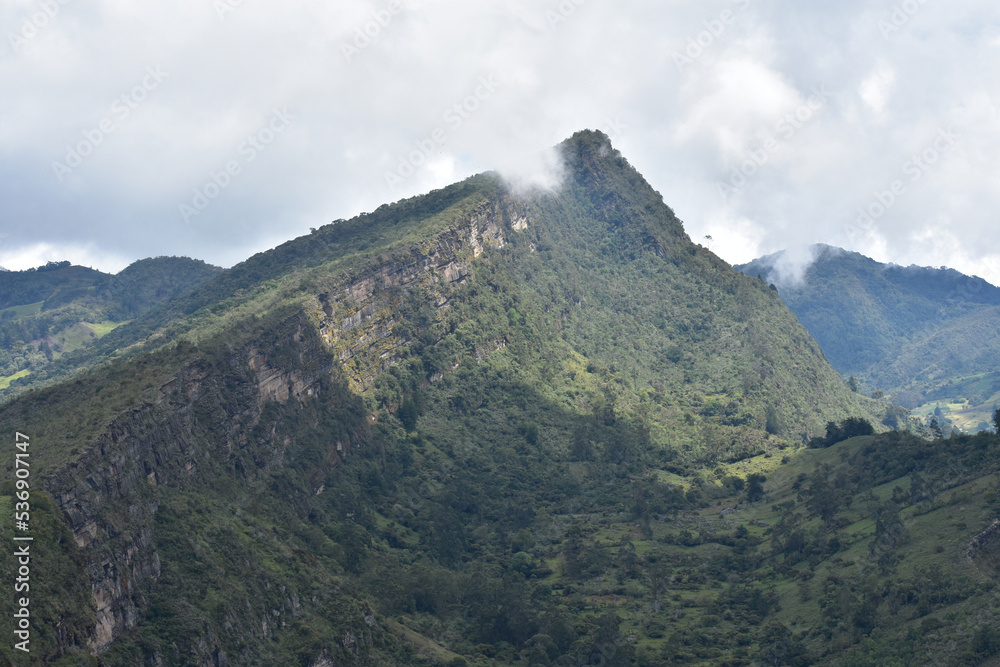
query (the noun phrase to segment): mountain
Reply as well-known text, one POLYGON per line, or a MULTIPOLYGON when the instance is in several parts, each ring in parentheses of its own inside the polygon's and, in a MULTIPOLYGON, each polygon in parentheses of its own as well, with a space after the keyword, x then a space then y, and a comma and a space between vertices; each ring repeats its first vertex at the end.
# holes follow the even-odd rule
MULTIPOLYGON (((884 403, 851 392, 775 292, 691 242, 672 210, 599 132, 581 132, 560 145, 567 176, 558 191, 520 193, 491 173, 326 226, 220 273, 123 324, 72 358, 79 372, 62 380, 56 372, 0 408, 0 442, 29 442, 33 567, 33 654, 49 664, 147 665, 210 665, 661 664, 669 657, 745 661, 783 642, 774 595, 797 575, 776 565, 732 508, 765 501, 764 477, 795 463, 803 442, 830 430, 828 421, 883 417, 884 403)), ((0 503, 16 503, 13 482, 0 486, 0 503)), ((0 598, 0 616, 13 619, 13 596, 0 598)), ((6 556, 0 576, 13 581, 14 560, 6 556)), ((12 469, 15 447, 6 447, 0 457, 12 469)))
POLYGON ((43 302, 49 299, 69 300, 65 295, 78 294, 104 283, 110 276, 90 268, 72 265, 68 262, 50 262, 46 265, 38 268, 15 272, 6 272, 0 284, 0 307, 6 309, 43 302))
POLYGON ((149 311, 156 306, 187 293, 213 276, 221 272, 219 268, 198 260, 182 257, 157 257, 136 261, 114 276, 109 282, 106 293, 119 304, 117 311, 112 314, 119 318, 130 320, 149 311))
POLYGON ((88 347, 115 328, 163 303, 187 292, 221 270, 198 260, 175 257, 159 257, 137 261, 115 275, 64 262, 52 262, 36 269, 0 274, 0 392, 12 395, 38 384, 37 380, 53 373, 53 362, 64 376, 77 370, 78 366, 72 353, 88 347))
POLYGON ((1000 398, 1000 288, 951 269, 882 264, 854 252, 819 245, 812 248, 813 259, 801 281, 781 281, 784 253, 776 253, 736 268, 751 276, 761 275, 766 281, 775 282, 782 298, 819 343, 833 367, 846 376, 858 376, 869 388, 890 391, 897 402, 914 409, 933 401, 954 407, 948 412, 959 425, 973 430, 988 419, 1000 398))

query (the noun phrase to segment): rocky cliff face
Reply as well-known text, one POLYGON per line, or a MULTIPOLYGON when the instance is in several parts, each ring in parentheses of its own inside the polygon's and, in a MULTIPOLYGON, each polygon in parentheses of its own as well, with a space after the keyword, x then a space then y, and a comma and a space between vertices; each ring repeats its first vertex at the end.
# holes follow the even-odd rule
POLYGON ((497 201, 483 201, 464 224, 441 235, 423 247, 415 247, 384 264, 360 273, 345 282, 331 286, 317 296, 311 314, 324 341, 343 364, 355 389, 362 390, 381 372, 398 361, 401 349, 409 339, 393 330, 400 321, 398 313, 406 298, 415 297, 430 304, 436 309, 447 309, 452 295, 465 281, 470 272, 472 262, 488 248, 503 248, 510 233, 526 229, 529 223, 524 204, 512 198, 504 198, 497 201))
MULTIPOLYGON (((490 247, 504 247, 507 235, 530 224, 520 206, 509 199, 482 202, 467 219, 419 247, 412 247, 320 288, 307 309, 282 320, 271 340, 255 340, 235 345, 226 363, 194 355, 170 381, 146 393, 147 400, 114 419, 77 460, 48 477, 45 485, 62 511, 77 543, 86 553, 97 617, 90 648, 100 653, 139 623, 162 568, 155 528, 161 487, 190 490, 211 485, 220 467, 251 482, 281 465, 289 442, 261 423, 269 403, 303 402, 315 398, 340 361, 353 391, 363 390, 384 369, 397 362, 409 338, 397 331, 399 305, 415 298, 442 310, 467 278, 472 262, 490 247), (206 424, 213 425, 214 439, 205 438, 206 424)), ((203 665, 229 664, 214 632, 208 630, 201 637, 203 665)), ((333 443, 327 460, 336 466, 351 448, 351 438, 333 443)), ((239 631, 267 635, 277 627, 274 619, 263 618, 256 629, 239 627, 239 631)), ((363 631, 350 634, 350 650, 357 651, 363 631)), ((316 665, 330 659, 319 654, 316 665)))
MULTIPOLYGON (((93 649, 104 651, 120 634, 136 626, 143 609, 146 586, 154 584, 162 569, 152 529, 158 506, 156 487, 162 485, 185 488, 212 483, 202 475, 200 463, 211 457, 230 456, 247 444, 247 434, 260 418, 262 403, 269 397, 260 390, 265 381, 233 388, 216 375, 220 370, 196 361, 184 367, 175 379, 158 389, 157 400, 117 417, 79 460, 47 479, 47 487, 62 510, 77 543, 89 554, 89 572, 99 620, 93 636, 93 649), (230 436, 227 442, 205 442, 195 434, 195 410, 218 405, 230 436), (235 390, 236 397, 222 394, 235 390)), ((285 380, 291 385, 291 373, 284 373, 285 380)))

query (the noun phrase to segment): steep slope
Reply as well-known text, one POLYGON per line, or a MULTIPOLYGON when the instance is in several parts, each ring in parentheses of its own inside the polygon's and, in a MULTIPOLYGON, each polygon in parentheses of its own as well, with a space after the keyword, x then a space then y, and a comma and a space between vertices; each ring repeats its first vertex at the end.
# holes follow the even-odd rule
POLYGON ((930 441, 897 431, 876 436, 853 438, 826 449, 810 450, 770 473, 760 502, 739 504, 720 513, 717 507, 688 512, 654 529, 655 539, 690 557, 671 574, 681 585, 665 587, 664 602, 678 612, 679 620, 660 629, 667 638, 662 654, 681 664, 754 664, 863 666, 867 665, 993 665, 1000 650, 996 629, 1000 611, 997 582, 1000 577, 1000 526, 996 476, 1000 459, 1000 437, 986 433, 930 441), (748 629, 758 623, 766 629, 753 641, 757 653, 728 648, 750 640, 748 629), (716 596, 712 591, 721 580, 741 583, 716 596))
POLYGON ((776 283, 782 298, 819 342, 832 366, 845 375, 856 375, 872 387, 892 391, 898 401, 910 408, 919 406, 942 387, 968 376, 975 376, 1000 368, 1000 289, 982 280, 945 268, 907 267, 881 264, 859 254, 825 246, 815 246, 815 258, 800 283, 781 282, 775 267, 780 265, 783 253, 777 253, 736 268, 749 275, 759 275, 776 283))
MULTIPOLYGON (((76 548, 55 532, 38 543, 64 578, 88 583, 91 598, 63 596, 45 608, 39 622, 73 630, 39 636, 38 655, 71 663, 90 649, 107 665, 158 664, 415 664, 467 659, 484 664, 577 664, 585 656, 604 654, 611 664, 629 664, 637 652, 616 615, 599 612, 608 594, 602 578, 617 571, 635 583, 629 595, 639 607, 657 602, 647 550, 666 563, 673 559, 650 526, 656 516, 705 506, 732 493, 722 480, 769 468, 831 420, 880 410, 878 403, 850 392, 775 293, 689 241, 674 213, 600 133, 584 132, 562 144, 567 180, 557 193, 515 194, 491 174, 335 224, 251 259, 119 329, 117 354, 76 379, 29 392, 0 409, 0 437, 13 443, 17 431, 32 438, 33 506, 53 498, 52 521, 63 520, 76 548), (618 531, 633 510, 643 552, 599 526, 618 531), (602 544, 614 540, 618 561, 609 561, 602 544)), ((662 637, 643 634, 643 651, 658 650, 662 637)))
POLYGON ((462 211, 491 180, 480 176, 426 195, 398 202, 391 207, 384 205, 377 210, 348 221, 339 220, 308 235, 287 242, 269 251, 258 254, 224 272, 217 272, 189 292, 157 304, 131 322, 118 327, 95 343, 57 360, 20 383, 20 389, 41 387, 74 375, 82 368, 89 368, 113 358, 127 358, 156 349, 180 334, 195 329, 205 320, 212 321, 216 314, 238 309, 261 300, 271 303, 275 301, 274 287, 288 274, 299 274, 324 263, 342 270, 384 251, 412 243, 426 235, 432 235, 454 217, 452 207, 462 211))

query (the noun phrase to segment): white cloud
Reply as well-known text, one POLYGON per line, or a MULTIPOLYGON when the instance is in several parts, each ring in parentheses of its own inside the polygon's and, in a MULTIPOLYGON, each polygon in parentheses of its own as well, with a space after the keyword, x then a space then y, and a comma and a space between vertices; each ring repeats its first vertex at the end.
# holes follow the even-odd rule
MULTIPOLYGON (((914 18, 884 38, 877 22, 887 16, 885 2, 871 0, 773 5, 739 0, 598 3, 594 0, 402 0, 401 11, 385 19, 388 0, 352 0, 328 4, 243 2, 220 18, 211 2, 189 0, 163 5, 97 0, 62 4, 57 17, 16 51, 0 43, 0 86, 5 92, 0 118, 0 226, 4 252, 48 260, 35 249, 93 248, 89 261, 114 263, 156 254, 186 254, 224 265, 319 225, 489 169, 549 178, 544 161, 529 161, 581 128, 603 129, 684 220, 693 239, 712 234, 715 250, 732 263, 788 246, 830 242, 905 265, 921 257, 936 265, 953 260, 960 271, 985 271, 1000 251, 992 213, 1000 208, 1000 62, 995 58, 1000 9, 993 1, 968 0, 959 12, 945 3, 925 3, 914 18), (878 193, 902 176, 905 162, 951 125, 962 139, 899 198, 868 233, 845 239, 843 230, 878 193), (51 167, 112 113, 112 103, 141 83, 147 66, 170 72, 61 183, 51 167), (177 209, 234 158, 241 171, 197 217, 185 223, 177 209), (250 162, 239 148, 266 124, 274 109, 287 107, 296 120, 250 162), (718 187, 771 137, 778 143, 744 186, 722 200, 718 187), (929 221, 951 234, 959 248, 940 260, 909 237, 929 221), (439 128, 445 135, 402 182, 390 187, 385 176, 439 128), (808 102, 815 87, 825 87, 830 97, 790 134, 777 125, 808 102), (673 55, 700 38, 705 45, 693 63, 678 69, 673 55), (477 94, 484 76, 500 83, 457 116, 445 115, 477 94), (732 19, 720 33, 716 22, 728 10, 732 19), (354 46, 367 28, 368 44, 354 46)), ((0 6, 0 36, 16 32, 34 3, 26 1, 0 6)))
POLYGON ((759 256, 760 246, 760 239, 765 235, 760 225, 746 218, 732 219, 725 210, 718 210, 708 217, 704 230, 705 234, 692 240, 703 245, 733 264, 746 263, 759 256))
POLYGON ((861 83, 858 90, 859 95, 873 116, 879 123, 883 123, 889 119, 888 105, 896 82, 896 70, 884 61, 879 61, 874 69, 861 83))
POLYGON ((64 245, 48 243, 38 243, 11 250, 0 248, 0 265, 11 271, 23 270, 44 265, 50 262, 57 262, 67 260, 74 264, 94 268, 111 273, 116 273, 135 260, 99 248, 94 245, 64 245))
POLYGON ((787 248, 775 261, 771 277, 777 285, 796 285, 801 283, 805 276, 805 272, 815 259, 819 250, 816 245, 806 246, 794 245, 787 248))

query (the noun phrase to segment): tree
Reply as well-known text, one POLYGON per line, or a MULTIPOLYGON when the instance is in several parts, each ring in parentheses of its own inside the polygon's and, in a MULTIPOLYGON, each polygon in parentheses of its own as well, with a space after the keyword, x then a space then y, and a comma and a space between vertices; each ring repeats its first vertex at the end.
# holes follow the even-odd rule
POLYGON ((537 424, 533 422, 529 422, 521 426, 521 432, 528 444, 533 446, 537 446, 539 441, 539 428, 537 424))
POLYGON ((747 481, 747 498, 750 503, 755 502, 761 499, 764 495, 764 490, 763 483, 767 480, 764 475, 757 473, 753 473, 748 476, 747 481))
POLYGON ((801 640, 795 637, 788 628, 778 621, 774 620, 769 623, 760 633, 758 640, 760 647, 760 657, 763 664, 768 665, 810 665, 810 659, 801 640))
POLYGON ((768 405, 766 409, 765 418, 765 430, 772 435, 778 435, 784 429, 776 410, 773 405, 768 405))
POLYGON ((825 438, 817 437, 810 440, 809 447, 828 447, 842 441, 853 437, 870 435, 874 435, 874 429, 870 422, 863 418, 855 417, 849 417, 838 424, 832 421, 827 423, 825 438))
POLYGON ((837 488, 836 484, 829 479, 831 469, 829 465, 825 464, 818 467, 809 478, 810 484, 808 495, 807 506, 811 514, 820 516, 826 525, 830 525, 842 506, 848 502, 842 490, 837 488))
POLYGON ((530 554, 526 552, 520 551, 513 555, 510 566, 512 570, 520 573, 526 577, 529 577, 534 568, 532 558, 530 554))
POLYGON ((397 415, 407 431, 414 431, 419 414, 415 401, 411 398, 406 398, 401 404, 398 410, 397 415))
POLYGON ((888 406, 886 410, 885 416, 882 421, 883 424, 894 430, 899 430, 906 422, 909 415, 909 411, 899 406, 888 406))
POLYGON ((991 656, 1000 651, 1000 637, 995 629, 989 625, 983 625, 978 629, 974 635, 972 643, 972 649, 977 655, 984 656, 991 656))
POLYGON ((855 417, 849 417, 841 423, 842 432, 845 439, 858 436, 874 435, 874 429, 870 422, 863 418, 855 417))
POLYGON ((994 426, 997 432, 1000 433, 1000 408, 997 408, 994 412, 993 416, 993 420, 994 426))
POLYGON ((620 624, 621 620, 615 612, 608 611, 597 619, 597 627, 594 633, 594 641, 590 651, 591 657, 590 664, 598 664, 610 667, 624 667, 633 664, 634 654, 634 649, 620 630, 620 624))

